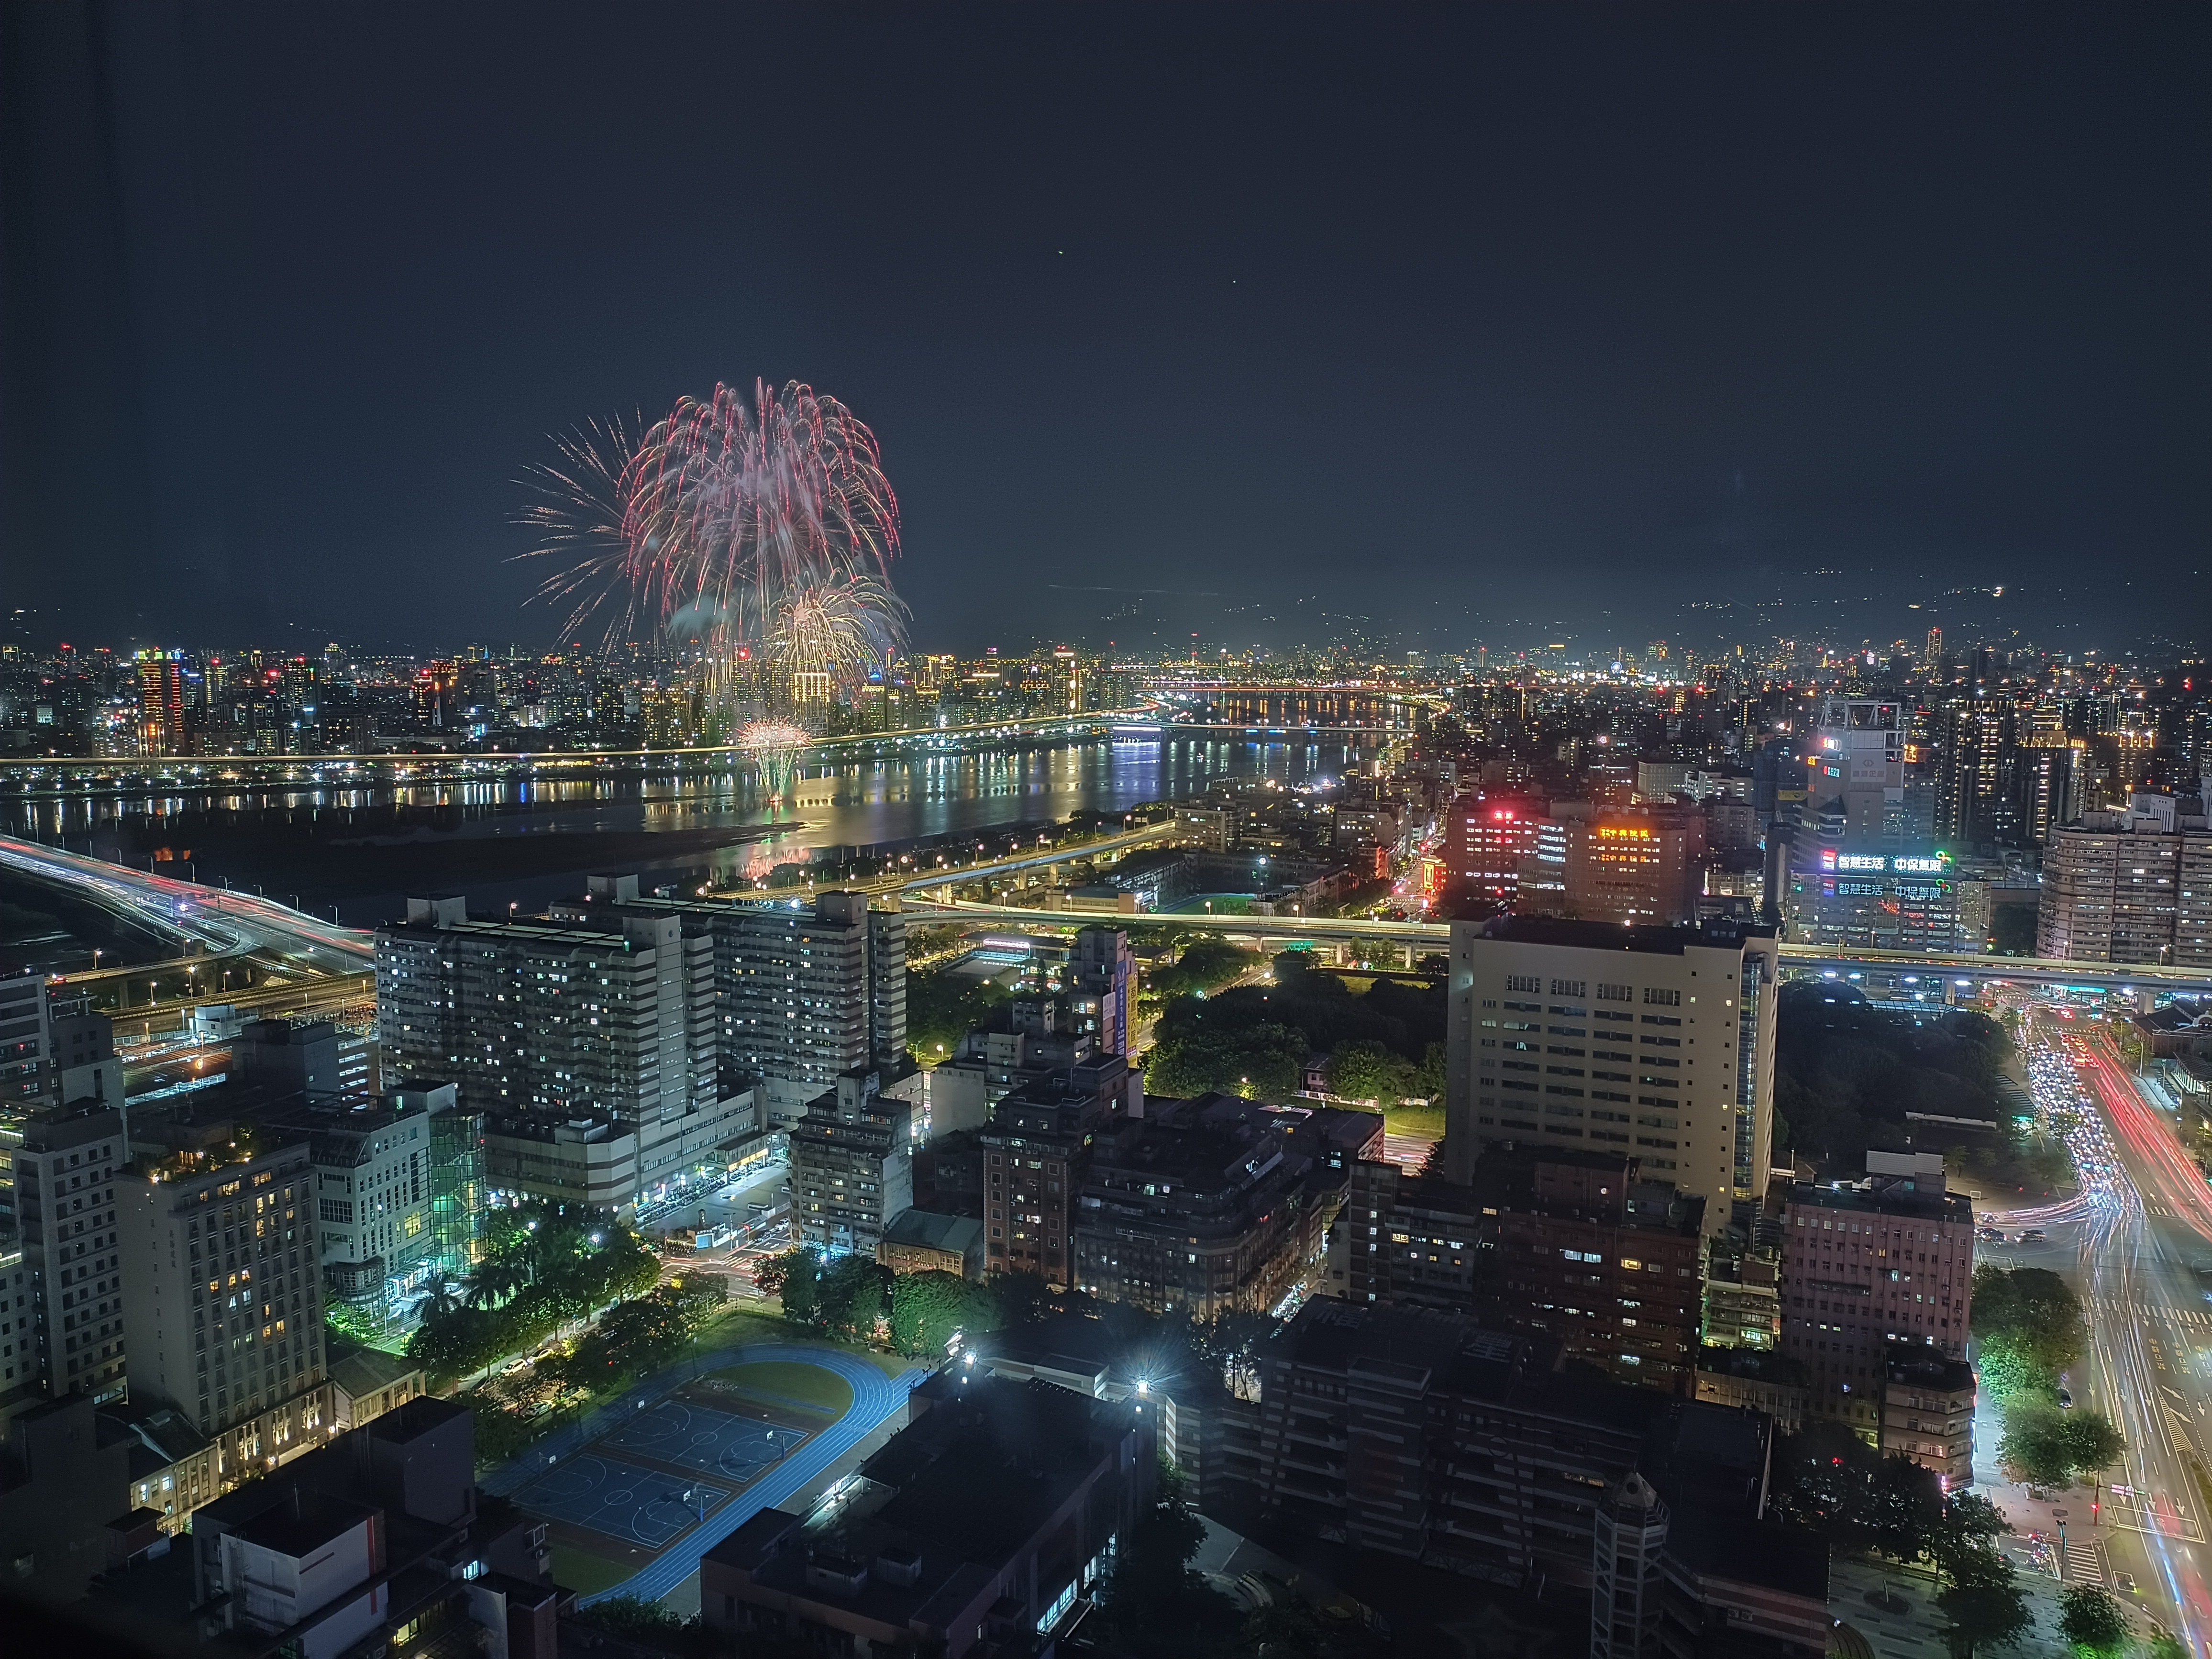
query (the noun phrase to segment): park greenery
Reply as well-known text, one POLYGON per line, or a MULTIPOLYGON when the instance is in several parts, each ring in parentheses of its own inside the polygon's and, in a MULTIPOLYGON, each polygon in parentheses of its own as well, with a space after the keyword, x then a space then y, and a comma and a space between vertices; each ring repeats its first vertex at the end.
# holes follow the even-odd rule
POLYGON ((1178 996, 1166 1004, 1146 1068, 1146 1086, 1152 1094, 1187 1097, 1212 1091, 1280 1102, 1299 1092, 1304 1065, 1313 1054, 1327 1055, 1323 1071, 1332 1094, 1392 1108, 1405 1098, 1437 1099, 1443 1094, 1445 1003, 1441 983, 1379 978, 1363 994, 1354 994, 1342 975, 1314 968, 1304 952, 1287 951, 1275 958, 1273 983, 1242 985, 1212 996, 1178 996))
POLYGON ((1997 1455, 2008 1473, 2033 1485, 2063 1488, 2121 1460, 2125 1444, 2107 1418, 2099 1413, 2063 1408, 2059 1397, 2062 1375, 2084 1352, 2087 1334, 2078 1298, 2059 1274, 2040 1267, 2005 1268, 1985 1263, 1976 1269, 1972 1296, 1972 1330, 1978 1344, 1980 1385, 1998 1407, 2005 1426, 1997 1455))
POLYGON ((1821 1172, 1856 1176, 1866 1149, 1899 1151, 1908 1148, 1907 1112, 1986 1121, 1990 1143, 2027 1172, 2014 1184, 2039 1182, 2044 1190, 2065 1177, 2069 1166, 2062 1150, 2021 1139, 2002 1108, 1996 1080, 2012 1054, 2012 1042, 1999 1023, 1971 1011, 1902 1012, 1873 1006, 1857 990, 1833 981, 1813 981, 1784 985, 1778 1007, 1776 1099, 1778 1146, 1786 1143, 1821 1172))
POLYGON ((539 1201, 493 1211, 484 1230, 479 1261, 459 1297, 442 1284, 433 1293, 407 1353, 441 1383, 489 1367, 509 1355, 527 1352, 590 1318, 595 1310, 648 1290, 659 1279, 659 1262, 650 1248, 627 1224, 595 1212, 539 1201))
POLYGON ((779 1298, 786 1319, 857 1342, 882 1341, 907 1356, 942 1355, 957 1334, 977 1335, 999 1328, 1003 1319, 1001 1302, 991 1288, 942 1270, 897 1274, 865 1256, 848 1255, 830 1260, 809 1245, 763 1261, 755 1270, 756 1283, 764 1294, 779 1298))
POLYGON ((1899 1455, 1882 1455, 1842 1425, 1823 1423, 1778 1441, 1775 1455, 1775 1504, 1782 1517, 1824 1534, 1838 1547, 1873 1553, 1904 1565, 1924 1563, 1939 1573, 1943 1586, 1936 1600, 1949 1621, 1946 1638, 1958 1659, 1968 1659, 1979 1647, 2010 1642, 2033 1627, 2033 1618, 2011 1565, 1995 1543, 2009 1528, 1992 1504, 1972 1492, 1945 1493, 1939 1476, 1899 1455))
POLYGON ((994 980, 961 974, 948 967, 923 971, 909 970, 907 976, 907 1041, 911 1053, 921 1061, 931 1065, 956 1053, 962 1037, 971 1029, 986 1022, 995 1009, 1012 999, 1012 993, 994 980))

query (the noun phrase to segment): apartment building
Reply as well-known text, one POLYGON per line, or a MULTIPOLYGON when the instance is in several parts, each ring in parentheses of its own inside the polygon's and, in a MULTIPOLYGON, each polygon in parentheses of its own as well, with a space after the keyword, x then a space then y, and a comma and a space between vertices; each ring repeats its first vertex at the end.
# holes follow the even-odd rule
POLYGON ((1395 1163, 1363 1163, 1355 1170, 1346 1212, 1348 1252, 1346 1298, 1353 1303, 1422 1307, 1480 1316, 1486 1324, 1555 1341, 1565 1354, 1627 1382, 1685 1395, 1692 1393, 1701 1326, 1701 1291, 1705 1251, 1702 1200, 1680 1194, 1672 1182, 1645 1181, 1635 1159, 1625 1154, 1500 1145, 1486 1149, 1469 1187, 1407 1175, 1395 1163))
POLYGON ((1517 915, 1563 917, 1625 927, 1683 925, 1696 920, 1705 853, 1705 817, 1700 809, 1674 805, 1596 811, 1589 803, 1559 801, 1536 825, 1534 850, 1524 859, 1512 910, 1517 915))
POLYGON ((1800 1363, 1807 1376, 1808 1415, 1843 1424, 1879 1444, 1894 1344, 1912 1344, 1931 1357, 1963 1358, 1970 1327, 1973 1251, 1972 1205, 1965 1195, 1948 1192, 1940 1154, 1868 1152, 1868 1178, 1846 1187, 1791 1184, 1783 1201, 1782 1354, 1800 1363))
POLYGON ((2212 779, 2197 794, 2179 796, 2135 792, 2124 812, 2092 812, 2055 830, 2045 855, 2038 931, 2038 956, 2068 961, 2212 967, 2212 779))
POLYGON ((415 1090, 453 1083, 462 1108, 497 1120, 519 1119, 550 1125, 603 1121, 623 1125, 637 1143, 632 1184, 612 1196, 621 1205, 696 1163, 700 1154, 752 1128, 750 1101, 720 1094, 714 936, 673 915, 616 915, 586 923, 470 919, 459 898, 410 899, 407 920, 378 932, 379 1030, 386 1083, 415 1090))
POLYGON ((1483 1147, 1501 1141, 1632 1153, 1644 1173, 1703 1201, 1703 1227, 1710 1234, 1725 1231, 1735 1203, 1762 1193, 1771 1156, 1777 986, 1777 946, 1772 928, 1722 922, 1695 928, 1625 928, 1588 922, 1504 916, 1453 925, 1448 1002, 1446 1174, 1468 1185, 1483 1147))
POLYGON ((132 1399, 164 1405, 222 1447, 226 1486, 321 1441, 331 1416, 324 1349, 324 1298, 310 1149, 304 1140, 222 1165, 196 1170, 176 1167, 125 1176, 116 1182, 116 1237, 132 1399))
POLYGON ((1292 1147, 1267 1109, 1238 1098, 1210 1095, 1193 1101, 1146 1097, 1142 1117, 1104 1124, 1097 1132, 1080 1186, 1079 1206, 1073 1221, 1076 1286, 1103 1300, 1130 1304, 1152 1313, 1206 1321, 1235 1310, 1267 1311, 1277 1305, 1297 1281, 1309 1247, 1317 1243, 1320 1212, 1334 1207, 1327 1192, 1312 1190, 1313 1161, 1292 1147))
POLYGON ((894 1075, 905 1068, 905 918, 895 910, 871 910, 866 895, 836 892, 773 903, 641 896, 634 877, 592 878, 588 897, 591 909, 615 908, 621 915, 673 916, 710 940, 726 1094, 743 1082, 757 1088, 762 1128, 788 1128, 844 1073, 867 1067, 894 1075))
POLYGON ((15 1127, 21 1139, 12 1153, 17 1241, 23 1260, 14 1277, 27 1282, 11 1299, 24 1305, 0 1311, 0 1321, 16 1328, 0 1336, 0 1349, 14 1349, 14 1355, 0 1355, 0 1371, 16 1370, 38 1398, 56 1400, 82 1392, 102 1402, 122 1395, 127 1381, 123 1243, 118 1229, 118 1184, 129 1161, 119 1112, 92 1108, 38 1119, 15 1127))
POLYGON ((1031 1082, 1011 1092, 993 1109, 990 1123, 975 1137, 983 1152, 988 1273, 1031 1272, 1063 1288, 1073 1283, 1077 1205, 1097 1133, 1116 1119, 1143 1114, 1141 1079, 1119 1056, 1094 1056, 1064 1073, 1031 1082))
POLYGON ((830 1254, 876 1255, 892 1222, 911 1207, 917 1109, 911 1102, 882 1094, 878 1073, 865 1070, 845 1073, 789 1131, 791 1212, 798 1239, 830 1254))

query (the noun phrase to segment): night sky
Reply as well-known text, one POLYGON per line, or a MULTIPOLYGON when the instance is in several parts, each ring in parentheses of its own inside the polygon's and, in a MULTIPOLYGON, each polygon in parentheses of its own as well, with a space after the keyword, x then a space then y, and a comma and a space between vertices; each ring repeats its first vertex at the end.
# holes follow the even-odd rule
POLYGON ((551 641, 559 615, 530 606, 520 479, 556 429, 755 378, 807 380, 872 423, 905 514, 904 592, 923 648, 1373 637, 1404 647, 1854 629, 1885 639, 1933 621, 2072 648, 2205 636, 2212 178, 2203 7, 1413 10, 1164 8, 28 4, 0 15, 0 601, 23 638, 174 644, 343 640, 363 647, 551 641))

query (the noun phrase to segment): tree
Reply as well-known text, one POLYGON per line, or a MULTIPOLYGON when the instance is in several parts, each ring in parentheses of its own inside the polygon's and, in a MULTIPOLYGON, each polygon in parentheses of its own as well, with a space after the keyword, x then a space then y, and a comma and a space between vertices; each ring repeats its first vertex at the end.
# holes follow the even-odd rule
POLYGON ((1382 1043, 1370 1040, 1354 1040, 1340 1044, 1330 1055, 1324 1067, 1328 1092, 1341 1098, 1376 1102, 1386 1105, 1394 1104, 1406 1092, 1411 1068, 1382 1043))
POLYGON ((1972 1331, 1984 1344, 2000 1340, 2033 1365, 2055 1376, 2079 1359, 2086 1336, 2081 1305, 2074 1291, 2057 1273, 2039 1268, 2006 1269, 1985 1263, 1975 1270, 1972 1294, 1972 1331))
POLYGON ((901 1352, 915 1356, 934 1353, 942 1356, 956 1331, 971 1338, 998 1328, 1000 1304, 988 1288, 951 1273, 934 1270, 895 1276, 890 1291, 890 1327, 892 1344, 901 1352))
POLYGON ((885 1311, 890 1273, 868 1256, 846 1255, 833 1261, 822 1273, 817 1288, 816 1322, 859 1340, 872 1336, 885 1311))
POLYGON ((1987 1574, 1987 1559, 1996 1556, 1996 1540, 2011 1529, 1992 1502, 1970 1491, 1950 1495, 1944 1503, 1942 1520, 1926 1553, 1937 1567, 1953 1583, 1975 1582, 1987 1574))
POLYGON ((754 1266, 755 1282, 764 1296, 779 1298, 786 1318, 802 1323, 811 1323, 815 1316, 822 1267, 820 1254, 811 1247, 802 1245, 777 1255, 763 1258, 754 1266))
POLYGON ((1234 1624, 1234 1608, 1189 1566, 1205 1538, 1205 1527, 1190 1503, 1182 1475, 1163 1455, 1160 1460, 1155 1501, 1130 1527, 1106 1588, 1102 1611, 1118 1639, 1130 1651, 1146 1656, 1220 1651, 1220 1638, 1234 1624))
POLYGON ((1936 1601, 1951 1622, 1944 1633, 1954 1659, 1972 1659, 1981 1647, 2011 1643, 2033 1628, 2033 1619, 2023 1594, 2008 1576, 2006 1582, 1996 1584, 1954 1585, 1941 1592, 1936 1601))
POLYGON ((2066 1412, 2038 1398, 2014 1401, 2006 1411, 2006 1429, 1997 1451, 2001 1464, 2029 1484, 2060 1487, 2071 1486, 2080 1474, 2100 1469, 2121 1460, 2125 1443, 2104 1415, 2094 1412, 2066 1412))
POLYGON ((1305 1035, 1281 1024, 1270 1022, 1238 1029, 1206 1024, 1162 1040, 1152 1049, 1146 1063, 1146 1091, 1166 1097, 1189 1097, 1212 1091, 1273 1101, 1287 1100, 1297 1093, 1310 1045, 1305 1035))
POLYGON ((2067 1589, 2060 1594, 2060 1635, 2080 1654, 2115 1656, 2124 1651, 2131 1631, 2121 1604, 2101 1587, 2082 1584, 2067 1589))

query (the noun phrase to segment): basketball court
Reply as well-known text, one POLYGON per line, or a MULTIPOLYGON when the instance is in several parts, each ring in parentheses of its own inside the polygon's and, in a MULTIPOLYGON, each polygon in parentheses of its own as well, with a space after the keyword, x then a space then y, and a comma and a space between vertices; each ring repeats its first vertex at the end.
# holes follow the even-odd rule
POLYGON ((729 1486, 708 1485, 687 1474, 658 1473, 616 1459, 586 1453, 556 1464, 515 1495, 520 1505, 544 1516, 584 1527, 612 1538, 657 1549, 714 1510, 732 1494, 729 1486))
POLYGON ((632 1454, 657 1463, 747 1484, 811 1437, 805 1430, 744 1419, 672 1397, 642 1412, 597 1441, 596 1446, 632 1454))

